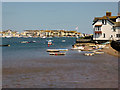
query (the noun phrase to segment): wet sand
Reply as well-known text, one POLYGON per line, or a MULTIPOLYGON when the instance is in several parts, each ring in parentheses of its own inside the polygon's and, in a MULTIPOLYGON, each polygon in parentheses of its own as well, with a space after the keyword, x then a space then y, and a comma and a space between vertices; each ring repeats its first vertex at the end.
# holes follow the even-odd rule
POLYGON ((105 48, 101 51, 103 51, 111 55, 118 57, 120 57, 120 52, 119 52, 111 47, 109 43, 108 45, 105 46, 109 48, 105 48))
POLYGON ((70 57, 55 57, 43 58, 31 60, 9 60, 3 61, 3 88, 117 88, 118 84, 118 61, 117 57, 116 57, 106 54, 102 55, 101 57, 101 55, 90 57, 83 56, 78 58, 74 58, 74 56, 69 58, 70 57))

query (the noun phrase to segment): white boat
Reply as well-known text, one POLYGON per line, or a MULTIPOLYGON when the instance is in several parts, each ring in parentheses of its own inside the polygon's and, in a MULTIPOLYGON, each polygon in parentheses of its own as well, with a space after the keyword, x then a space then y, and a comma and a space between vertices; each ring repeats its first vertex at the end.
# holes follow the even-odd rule
POLYGON ((44 35, 42 38, 46 38, 44 35))
POLYGON ((87 56, 92 56, 96 53, 90 52, 88 52, 83 55, 87 56))
POLYGON ((48 45, 52 45, 52 42, 50 41, 48 41, 48 45))
POLYGON ((96 54, 104 54, 104 52, 98 51, 96 52, 94 53, 96 54))
POLYGON ((6 36, 6 38, 11 38, 13 36, 6 36))
POLYGON ((52 41, 54 40, 45 40, 48 41, 48 45, 52 45, 52 41))
POLYGON ((19 43, 28 43, 28 41, 22 41, 19 43))
POLYGON ((45 51, 50 52, 55 52, 64 51, 68 51, 68 49, 48 49, 45 51))
POLYGON ((48 49, 45 51, 50 52, 59 52, 59 50, 57 49, 48 49))
POLYGON ((68 51, 68 49, 57 49, 60 51, 68 51))
POLYGON ((106 45, 98 45, 98 48, 105 48, 106 45))
POLYGON ((62 40, 62 42, 65 42, 65 40, 62 40))
POLYGON ((84 47, 82 46, 79 47, 71 48, 71 50, 84 50, 84 47))

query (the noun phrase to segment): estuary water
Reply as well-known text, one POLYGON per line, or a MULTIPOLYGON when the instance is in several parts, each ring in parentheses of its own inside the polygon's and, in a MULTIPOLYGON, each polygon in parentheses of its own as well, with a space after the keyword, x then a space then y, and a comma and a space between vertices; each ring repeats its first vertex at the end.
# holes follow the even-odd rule
POLYGON ((3 38, 2 40, 2 44, 10 44, 10 47, 2 47, 2 87, 5 88, 117 88, 118 86, 118 58, 107 54, 106 53, 101 55, 88 56, 84 56, 84 52, 76 51, 72 51, 71 49, 76 40, 76 38, 59 38, 55 37, 57 38, 3 38), (56 49, 65 48, 70 50, 68 51, 67 51, 65 56, 49 56, 49 53, 45 50, 51 48, 56 49), (19 43, 22 41, 36 41, 36 43, 19 43), (49 40, 53 40, 53 44, 48 47, 47 42, 49 40), (62 40, 66 40, 63 43, 62 40))
POLYGON ((106 54, 100 55, 96 55, 92 57, 90 57, 84 56, 84 52, 76 51, 71 50, 73 44, 75 44, 76 38, 65 37, 61 38, 55 37, 53 38, 3 38, 2 40, 2 44, 10 44, 10 47, 2 47, 2 59, 5 60, 22 60, 37 59, 41 59, 46 58, 44 59, 60 58, 64 58, 69 59, 67 58, 72 59, 70 58, 77 59, 83 59, 85 60, 98 59, 99 56, 101 60, 103 58, 100 56, 106 57, 106 59, 116 59, 116 57, 112 56, 109 55, 105 53, 106 54), (48 52, 45 51, 48 49, 67 49, 70 51, 67 51, 65 56, 50 56, 48 52), (23 41, 36 41, 36 43, 20 43, 23 41), (52 40, 53 44, 53 45, 48 46, 48 40, 52 40), (62 42, 63 39, 66 42, 62 42))
POLYGON ((54 37, 56 38, 3 38, 2 41, 3 44, 10 44, 10 47, 2 47, 2 54, 3 60, 16 60, 31 59, 45 58, 50 57, 48 52, 46 52, 46 49, 63 49, 65 48, 70 49, 75 42, 76 38, 60 38, 54 37), (36 43, 19 43, 23 41, 36 41, 36 43), (52 40, 53 44, 54 45, 50 45, 48 48, 48 40, 52 40), (65 40, 65 42, 62 42, 62 40, 65 40))

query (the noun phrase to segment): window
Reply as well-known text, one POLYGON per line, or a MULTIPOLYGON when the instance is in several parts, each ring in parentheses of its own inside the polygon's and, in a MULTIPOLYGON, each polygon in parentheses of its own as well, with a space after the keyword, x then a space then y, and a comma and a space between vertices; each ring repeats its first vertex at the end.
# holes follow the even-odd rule
POLYGON ((103 38, 105 38, 105 33, 103 33, 103 38))
POLYGON ((113 36, 114 35, 109 36, 112 38, 113 36))
POLYGON ((101 30, 101 26, 97 26, 96 25, 95 30, 100 31, 101 30))
POLYGON ((120 38, 120 34, 116 34, 116 37, 119 38, 120 38))
POLYGON ((113 29, 114 33, 116 30, 116 28, 114 26, 113 29))
POLYGON ((98 27, 98 31, 101 30, 101 27, 98 27))
POLYGON ((105 25, 106 25, 107 20, 106 22, 106 20, 102 20, 102 24, 105 25))

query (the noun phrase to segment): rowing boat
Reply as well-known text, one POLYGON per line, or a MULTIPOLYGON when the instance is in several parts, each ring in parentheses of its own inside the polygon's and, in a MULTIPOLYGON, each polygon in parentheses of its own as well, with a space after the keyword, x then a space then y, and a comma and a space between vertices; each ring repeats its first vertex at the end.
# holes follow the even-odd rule
POLYGON ((65 55, 66 53, 54 52, 56 53, 52 52, 54 53, 49 53, 49 55, 56 55, 54 56, 61 55, 65 55))

